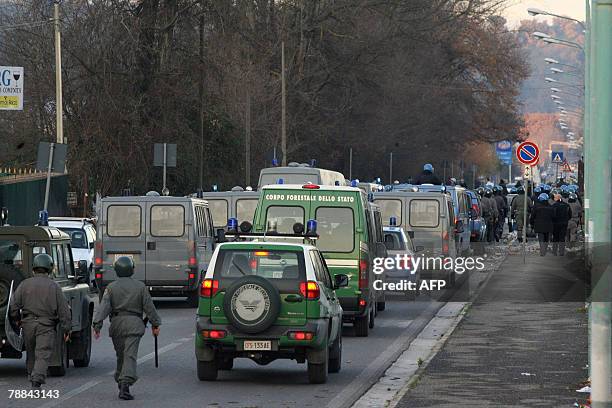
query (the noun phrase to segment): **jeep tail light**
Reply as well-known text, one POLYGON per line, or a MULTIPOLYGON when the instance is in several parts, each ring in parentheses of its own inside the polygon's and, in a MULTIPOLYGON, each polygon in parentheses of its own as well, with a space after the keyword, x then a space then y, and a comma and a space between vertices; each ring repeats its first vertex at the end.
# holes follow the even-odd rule
POLYGON ((310 300, 317 299, 319 298, 320 294, 320 290, 318 285, 317 282, 313 281, 308 281, 306 282, 301 282, 300 285, 300 292, 305 298, 310 300))
POLYGON ((311 183, 307 183, 302 186, 303 189, 319 189, 320 187, 321 186, 311 183))
POLYGON ((219 281, 217 280, 210 279, 206 279, 201 283, 200 295, 204 297, 212 297, 217 293, 219 285, 219 281))
POLYGON ((359 306, 361 307, 365 307, 367 303, 365 299, 360 299, 359 302, 359 306))
POLYGON ((223 330, 203 330, 201 333, 202 337, 209 339, 221 339, 226 337, 227 332, 223 330))
POLYGON ((305 332, 300 331, 296 332, 289 332, 288 335, 289 339, 294 340, 312 340, 314 336, 314 333, 310 332, 305 332))
POLYGON ((368 287, 368 261, 365 259, 360 259, 359 264, 359 288, 362 289, 367 289, 368 287))
POLYGON ((413 262, 412 261, 412 257, 410 256, 408 256, 402 259, 402 269, 407 270, 411 270, 413 262))
POLYGON ((103 275, 103 274, 99 272, 95 274, 95 279, 102 279, 103 275))

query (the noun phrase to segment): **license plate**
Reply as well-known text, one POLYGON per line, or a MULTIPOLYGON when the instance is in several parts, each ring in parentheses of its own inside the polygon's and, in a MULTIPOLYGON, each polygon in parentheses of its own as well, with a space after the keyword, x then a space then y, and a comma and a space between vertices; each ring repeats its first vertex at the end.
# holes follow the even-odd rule
POLYGON ((244 343, 243 347, 245 351, 268 351, 272 349, 271 345, 271 341, 244 341, 244 343))

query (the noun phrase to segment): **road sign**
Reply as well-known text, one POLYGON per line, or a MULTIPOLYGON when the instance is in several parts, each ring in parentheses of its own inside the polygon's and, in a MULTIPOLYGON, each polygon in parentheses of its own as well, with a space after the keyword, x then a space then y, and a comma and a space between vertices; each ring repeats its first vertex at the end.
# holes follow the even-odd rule
POLYGON ((531 176, 531 165, 525 165, 524 168, 524 178, 530 178, 531 176))
POLYGON ((568 162, 566 160, 563 164, 563 171, 566 172, 572 172, 572 170, 568 162))
POLYGON ((504 141, 500 141, 496 143, 496 153, 499 160, 505 165, 512 165, 512 143, 506 140, 504 141))
MULTIPOLYGON (((67 145, 63 144, 54 143, 54 148, 52 157, 51 172, 56 173, 65 173, 66 167, 67 145)), ((37 161, 36 170, 47 172, 49 168, 50 149, 51 144, 48 142, 40 142, 38 148, 37 161)))
POLYGON ((0 66, 0 110, 23 110, 23 82, 24 72, 23 67, 16 67, 0 66))
POLYGON ((556 164, 562 164, 564 161, 564 153, 559 151, 553 151, 551 155, 552 159, 552 162, 556 164))
POLYGON ((522 164, 529 165, 534 165, 538 161, 539 155, 539 150, 538 146, 534 143, 529 141, 526 141, 521 143, 518 147, 516 151, 516 155, 518 159, 522 164))
POLYGON ((177 159, 177 144, 154 143, 154 166, 159 167, 164 167, 164 145, 166 146, 165 161, 166 167, 176 167, 177 159))

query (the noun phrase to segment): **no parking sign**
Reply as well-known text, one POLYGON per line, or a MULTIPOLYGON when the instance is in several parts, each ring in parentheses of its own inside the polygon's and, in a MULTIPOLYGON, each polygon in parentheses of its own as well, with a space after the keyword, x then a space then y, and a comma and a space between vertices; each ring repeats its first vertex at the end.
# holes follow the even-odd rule
POLYGON ((525 141, 520 144, 517 149, 516 152, 517 159, 523 164, 528 165, 533 165, 537 163, 539 156, 539 150, 538 146, 534 143, 529 141, 525 141))

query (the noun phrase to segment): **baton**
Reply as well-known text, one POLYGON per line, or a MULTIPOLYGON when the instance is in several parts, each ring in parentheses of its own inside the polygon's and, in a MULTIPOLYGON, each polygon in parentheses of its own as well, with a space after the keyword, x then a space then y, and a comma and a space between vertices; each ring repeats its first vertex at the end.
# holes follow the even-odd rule
POLYGON ((155 357, 155 367, 157 368, 159 367, 158 354, 158 336, 154 336, 155 357))

